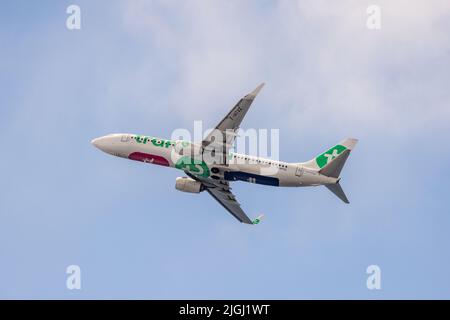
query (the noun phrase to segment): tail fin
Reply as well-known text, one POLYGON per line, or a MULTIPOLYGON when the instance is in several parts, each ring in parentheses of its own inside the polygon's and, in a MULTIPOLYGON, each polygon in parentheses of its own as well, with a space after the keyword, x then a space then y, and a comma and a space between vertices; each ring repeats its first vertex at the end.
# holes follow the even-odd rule
POLYGON ((320 173, 326 176, 332 177, 334 178, 338 178, 343 167, 347 159, 350 154, 350 150, 346 149, 322 168, 319 172, 320 173))
MULTIPOLYGON (((338 178, 345 163, 351 151, 355 146, 357 145, 358 139, 348 138, 304 164, 305 166, 310 168, 319 170, 319 173, 329 177, 338 178)), ((345 203, 349 203, 349 202, 338 180, 336 184, 329 184, 325 185, 326 187, 345 203)))
POLYGON ((354 148, 358 141, 357 139, 348 138, 312 159, 303 165, 309 168, 320 170, 320 173, 329 176, 337 178, 351 150, 354 148))

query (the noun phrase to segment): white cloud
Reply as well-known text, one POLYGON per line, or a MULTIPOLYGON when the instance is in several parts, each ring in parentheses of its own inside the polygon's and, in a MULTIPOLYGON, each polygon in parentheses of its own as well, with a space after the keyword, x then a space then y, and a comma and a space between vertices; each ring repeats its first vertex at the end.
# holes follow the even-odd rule
POLYGON ((425 123, 449 120, 448 105, 450 101, 445 84, 449 78, 444 67, 449 65, 449 41, 447 35, 450 4, 446 1, 424 1, 412 3, 407 1, 377 1, 382 9, 382 28, 378 32, 366 29, 366 8, 372 2, 339 1, 284 1, 266 4, 248 1, 135 1, 124 4, 124 26, 140 40, 148 43, 150 50, 162 50, 175 58, 176 78, 169 91, 169 96, 178 113, 189 120, 205 118, 216 122, 238 98, 236 92, 244 93, 261 81, 267 81, 273 88, 265 103, 278 107, 273 116, 285 117, 292 128, 297 128, 299 122, 309 118, 312 127, 325 118, 328 123, 337 127, 352 125, 361 128, 411 130, 425 123), (427 107, 427 116, 422 115, 427 107))

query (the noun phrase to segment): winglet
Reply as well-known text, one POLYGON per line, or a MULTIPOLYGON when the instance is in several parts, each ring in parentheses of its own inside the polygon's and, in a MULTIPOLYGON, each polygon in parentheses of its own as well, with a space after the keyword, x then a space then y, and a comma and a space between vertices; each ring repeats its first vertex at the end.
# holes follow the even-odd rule
POLYGON ((260 223, 264 217, 264 214, 262 214, 260 215, 252 221, 252 225, 253 224, 255 225, 260 223))
POLYGON ((259 92, 260 92, 263 87, 264 87, 265 83, 264 82, 262 83, 250 93, 245 97, 249 98, 254 99, 259 92))

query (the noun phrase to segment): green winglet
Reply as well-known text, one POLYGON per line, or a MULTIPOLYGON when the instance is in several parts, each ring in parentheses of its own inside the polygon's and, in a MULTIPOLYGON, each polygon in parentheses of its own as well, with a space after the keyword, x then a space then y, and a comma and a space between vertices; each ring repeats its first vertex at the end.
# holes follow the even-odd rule
POLYGON ((260 215, 251 222, 255 225, 259 224, 262 220, 264 216, 262 213, 261 215, 260 215))

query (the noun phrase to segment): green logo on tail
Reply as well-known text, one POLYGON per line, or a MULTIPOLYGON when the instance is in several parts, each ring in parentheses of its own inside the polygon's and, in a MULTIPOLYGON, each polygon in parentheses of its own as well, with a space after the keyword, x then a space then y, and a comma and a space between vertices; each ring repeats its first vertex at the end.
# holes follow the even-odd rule
POLYGON ((336 145, 327 151, 316 157, 316 162, 319 167, 322 168, 329 163, 345 150, 347 149, 347 148, 341 145, 336 145))

